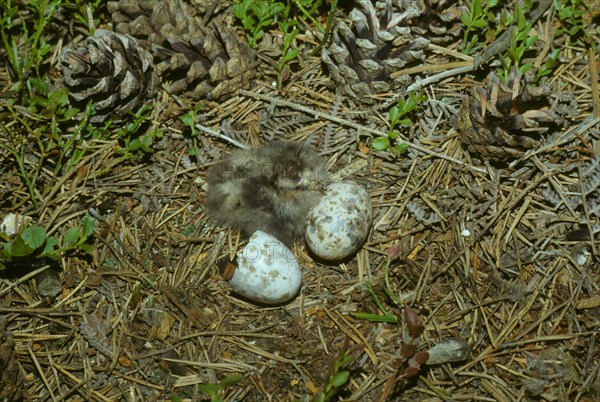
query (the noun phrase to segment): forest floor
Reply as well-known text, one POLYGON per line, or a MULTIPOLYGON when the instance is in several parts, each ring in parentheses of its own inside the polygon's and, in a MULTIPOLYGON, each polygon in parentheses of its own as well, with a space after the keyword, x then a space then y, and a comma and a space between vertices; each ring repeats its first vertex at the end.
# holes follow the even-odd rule
MULTIPOLYGON (((558 62, 544 79, 531 83, 514 74, 505 84, 491 77, 500 67, 462 53, 462 34, 446 45, 428 45, 423 62, 399 71, 409 79, 401 89, 382 93, 363 103, 346 95, 330 77, 319 56, 310 54, 319 41, 303 30, 293 41, 299 52, 278 89, 277 56, 262 52, 254 80, 224 102, 178 98, 161 86, 144 125, 161 129, 147 153, 122 153, 124 141, 113 126, 105 136, 90 136, 70 147, 87 150, 78 157, 49 148, 52 118, 10 96, 16 77, 5 49, 0 54, 0 129, 0 212, 28 216, 45 230, 47 238, 75 246, 50 258, 7 256, 8 235, 3 233, 5 268, 0 273, 0 394, 4 400, 91 401, 209 400, 248 401, 338 400, 343 401, 600 401, 600 270, 597 238, 600 213, 600 128, 597 50, 557 35, 562 23, 553 4, 530 27, 538 39, 525 56, 539 70, 552 48, 560 51, 558 62), (364 185, 373 203, 373 221, 368 239, 359 251, 343 262, 326 264, 315 260, 302 241, 291 248, 302 267, 302 290, 291 302, 276 306, 258 305, 235 294, 219 269, 248 241, 240 232, 213 224, 205 212, 207 169, 236 148, 229 139, 255 148, 276 139, 310 143, 327 162, 328 169, 364 185), (411 125, 391 127, 400 135, 388 150, 375 150, 374 139, 389 136, 391 107, 408 100, 408 87, 424 97, 409 116, 411 125), (409 358, 437 346, 452 349, 457 356, 419 365, 409 358), (198 131, 193 132, 181 117, 194 110, 198 131), (392 153, 394 144, 409 145, 405 152, 392 153), (497 126, 507 135, 498 139, 497 126), (205 127, 221 134, 202 132, 205 127)), ((60 61, 47 55, 50 79, 60 82, 60 61)), ((597 8, 586 28, 597 42, 597 8)), ((335 11, 335 19, 348 19, 348 8, 335 11)), ((326 7, 318 19, 327 25, 326 7)), ((277 38, 276 26, 265 36, 277 38)), ((23 35, 13 39, 22 46, 23 35)))

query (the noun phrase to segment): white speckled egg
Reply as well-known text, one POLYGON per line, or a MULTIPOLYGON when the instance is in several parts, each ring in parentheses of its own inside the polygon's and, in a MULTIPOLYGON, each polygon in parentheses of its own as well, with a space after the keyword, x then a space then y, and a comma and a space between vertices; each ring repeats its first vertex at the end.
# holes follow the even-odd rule
POLYGON ((372 206, 370 198, 364 187, 352 181, 343 181, 330 184, 327 188, 324 195, 316 206, 310 211, 305 235, 308 246, 315 255, 324 259, 333 261, 342 259, 352 254, 360 247, 367 237, 372 221, 372 206))
POLYGON ((250 238, 249 242, 242 250, 237 252, 237 266, 230 280, 231 287, 239 294, 253 301, 268 304, 280 304, 291 300, 298 292, 301 286, 301 268, 290 249, 273 236, 261 231, 256 231, 250 238))

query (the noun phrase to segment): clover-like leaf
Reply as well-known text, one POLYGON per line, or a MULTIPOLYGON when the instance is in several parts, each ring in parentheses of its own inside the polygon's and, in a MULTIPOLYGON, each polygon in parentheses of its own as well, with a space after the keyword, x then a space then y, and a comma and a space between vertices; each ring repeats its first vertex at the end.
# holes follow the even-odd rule
POLYGON ((229 375, 225 377, 219 382, 220 387, 223 388, 236 384, 244 379, 244 375, 229 375))
POLYGON ((202 392, 206 394, 211 396, 215 396, 215 397, 219 395, 220 386, 218 384, 208 383, 206 384, 202 384, 198 385, 198 389, 202 392))
POLYGON ((185 125, 188 127, 192 127, 195 123, 195 115, 194 111, 188 111, 190 112, 183 114, 185 115, 180 116, 180 119, 183 123, 185 125))
POLYGON ((60 258, 60 254, 58 253, 54 253, 54 252, 59 245, 59 239, 54 236, 50 236, 46 238, 46 242, 44 246, 44 248, 40 255, 46 257, 48 257, 54 260, 59 260, 60 258))
POLYGON ((390 144, 388 138, 383 136, 374 139, 372 144, 373 148, 379 151, 383 151, 388 149, 390 144))
POLYGON ((12 241, 4 244, 4 251, 8 258, 13 257, 21 257, 26 256, 32 254, 34 250, 19 236, 12 241))
POLYGON ((88 238, 93 235, 94 229, 96 224, 96 220, 88 215, 85 215, 82 221, 82 237, 87 239, 88 238))
POLYGON ((335 387, 338 388, 342 387, 348 380, 350 373, 348 370, 344 370, 336 373, 332 376, 330 380, 330 384, 335 387))
POLYGON ((20 236, 29 247, 35 250, 36 249, 43 245, 46 240, 46 232, 44 228, 40 226, 30 226, 24 230, 20 236))
POLYGON ((64 245, 69 246, 74 245, 79 241, 81 233, 79 227, 75 226, 67 230, 63 237, 63 241, 64 245))

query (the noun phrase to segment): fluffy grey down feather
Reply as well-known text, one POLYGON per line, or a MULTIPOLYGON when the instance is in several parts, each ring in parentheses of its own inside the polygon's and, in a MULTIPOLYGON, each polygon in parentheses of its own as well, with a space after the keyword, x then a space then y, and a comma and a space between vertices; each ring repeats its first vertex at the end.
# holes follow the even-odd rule
POLYGON ((319 200, 329 181, 323 162, 317 153, 309 146, 286 141, 277 141, 260 148, 239 150, 234 151, 227 159, 212 166, 208 172, 208 194, 206 206, 208 213, 215 223, 238 229, 249 235, 258 229, 267 232, 286 244, 291 244, 295 238, 303 236, 308 213, 319 200))

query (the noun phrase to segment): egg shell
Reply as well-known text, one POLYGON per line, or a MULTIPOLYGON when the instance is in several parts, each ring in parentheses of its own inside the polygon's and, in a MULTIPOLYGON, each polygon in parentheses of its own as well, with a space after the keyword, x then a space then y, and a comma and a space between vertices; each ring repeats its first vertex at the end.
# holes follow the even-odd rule
POLYGON ((249 242, 242 250, 237 253, 237 266, 230 282, 233 289, 239 294, 253 301, 266 304, 279 304, 287 302, 296 296, 301 286, 301 267, 289 248, 273 236, 261 231, 256 231, 250 238, 249 242))
POLYGON ((331 184, 325 189, 325 194, 314 208, 310 211, 305 236, 310 250, 317 256, 330 261, 340 260, 352 254, 360 247, 367 237, 372 221, 372 206, 370 198, 365 188, 357 183, 350 181, 343 181, 331 184))
POLYGON ((8 213, 4 218, 0 224, 0 232, 5 234, 9 237, 11 237, 18 233, 23 228, 28 225, 32 218, 31 217, 13 213, 8 213))

